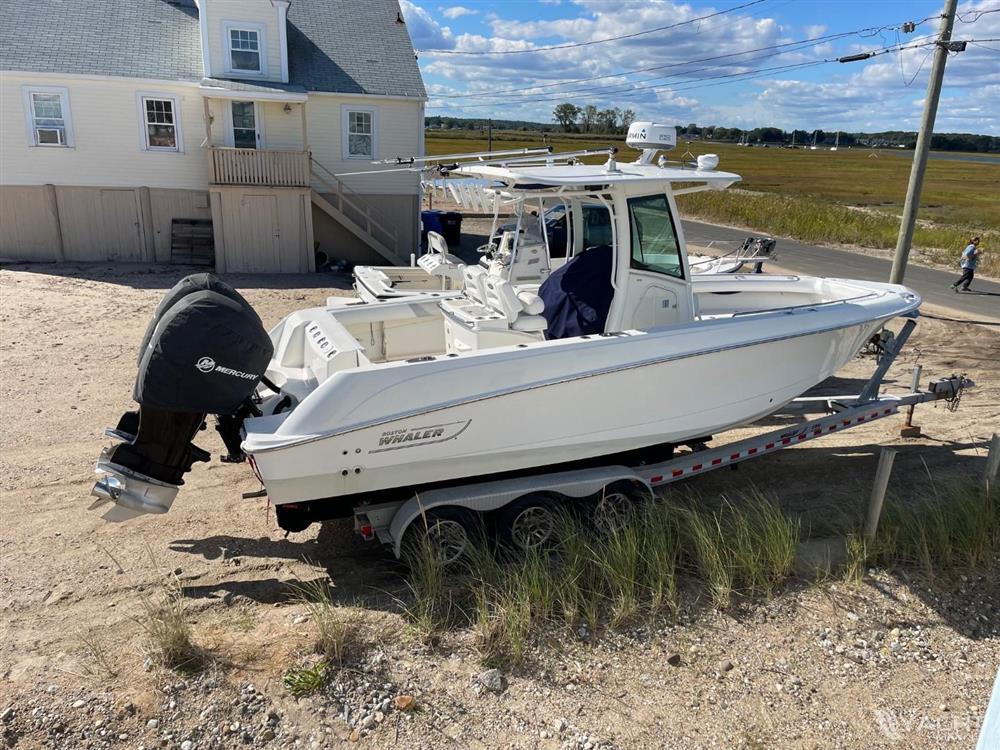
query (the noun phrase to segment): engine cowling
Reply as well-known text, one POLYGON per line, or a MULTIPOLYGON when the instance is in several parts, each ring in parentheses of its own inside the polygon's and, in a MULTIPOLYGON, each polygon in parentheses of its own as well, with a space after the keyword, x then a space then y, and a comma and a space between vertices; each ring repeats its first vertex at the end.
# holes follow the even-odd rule
POLYGON ((208 414, 216 415, 231 458, 240 457, 238 429, 243 418, 253 412, 253 397, 273 354, 273 345, 258 315, 240 294, 212 274, 197 274, 183 278, 162 298, 144 335, 138 358, 138 371, 133 394, 139 410, 125 413, 109 434, 122 442, 103 452, 96 469, 101 476, 92 493, 135 511, 162 513, 168 510, 185 475, 196 462, 209 460, 210 454, 192 443, 208 414))

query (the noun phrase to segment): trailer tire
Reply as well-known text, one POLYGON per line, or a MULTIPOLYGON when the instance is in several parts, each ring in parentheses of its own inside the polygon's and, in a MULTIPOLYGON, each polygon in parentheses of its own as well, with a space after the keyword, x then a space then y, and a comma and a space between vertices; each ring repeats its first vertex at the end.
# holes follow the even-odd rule
POLYGON ((425 544, 432 550, 443 567, 451 567, 468 557, 470 547, 481 540, 482 521, 472 510, 456 506, 442 506, 431 509, 411 522, 405 532, 403 548, 405 556, 410 557, 422 554, 421 546, 425 544))
POLYGON ((559 520, 558 516, 560 504, 558 499, 552 495, 544 493, 530 493, 512 502, 500 510, 497 522, 497 531, 501 545, 522 552, 545 546, 555 538, 559 520))
POLYGON ((601 533, 611 533, 618 529, 637 506, 651 499, 651 493, 647 487, 638 482, 626 480, 621 480, 608 485, 599 492, 594 500, 592 510, 592 517, 594 525, 601 533))

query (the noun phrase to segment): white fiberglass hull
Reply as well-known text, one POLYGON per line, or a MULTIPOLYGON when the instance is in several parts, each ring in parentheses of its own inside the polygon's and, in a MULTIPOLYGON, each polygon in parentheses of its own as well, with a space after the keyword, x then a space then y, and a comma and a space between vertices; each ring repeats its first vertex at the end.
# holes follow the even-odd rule
POLYGON ((715 434, 768 415, 842 368, 885 321, 917 309, 917 296, 889 294, 868 304, 846 304, 701 321, 677 327, 547 342, 526 347, 508 347, 455 358, 440 357, 421 363, 391 363, 338 374, 289 414, 247 421, 244 448, 251 455, 274 503, 328 498, 545 466, 715 434))

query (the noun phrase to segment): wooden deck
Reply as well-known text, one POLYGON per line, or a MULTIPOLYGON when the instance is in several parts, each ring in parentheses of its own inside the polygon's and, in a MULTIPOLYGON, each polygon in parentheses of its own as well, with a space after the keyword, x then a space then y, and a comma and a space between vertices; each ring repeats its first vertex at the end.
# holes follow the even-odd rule
POLYGON ((225 185, 289 187, 308 187, 310 183, 310 155, 308 151, 298 151, 219 147, 212 147, 210 151, 211 179, 212 184, 225 185))

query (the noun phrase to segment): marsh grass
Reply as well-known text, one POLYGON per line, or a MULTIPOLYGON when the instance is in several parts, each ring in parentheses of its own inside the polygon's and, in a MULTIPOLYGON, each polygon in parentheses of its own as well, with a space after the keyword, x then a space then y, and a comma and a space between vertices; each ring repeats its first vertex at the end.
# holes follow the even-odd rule
POLYGON ((143 614, 135 620, 145 632, 148 639, 150 653, 164 666, 175 671, 195 671, 205 663, 205 653, 194 643, 192 627, 187 617, 181 584, 174 572, 160 578, 153 593, 140 598, 143 614))
POLYGON ((334 602, 331 591, 331 584, 323 578, 292 586, 292 600, 305 607, 316 630, 314 650, 332 664, 342 666, 350 650, 359 646, 358 627, 348 611, 334 602))
POLYGON ((1000 551, 1000 488, 987 488, 977 483, 969 482, 953 486, 940 493, 934 488, 933 494, 908 501, 893 497, 887 502, 879 525, 877 537, 869 556, 870 560, 886 567, 901 566, 917 567, 930 580, 955 570, 967 570, 983 566, 1000 551))
MULTIPOLYGON (((520 666, 546 633, 569 628, 584 635, 676 614, 682 595, 704 600, 720 610, 773 598, 793 578, 803 530, 799 519, 784 514, 774 499, 754 489, 710 503, 689 491, 669 498, 641 503, 623 512, 610 527, 567 512, 560 515, 555 541, 548 547, 517 553, 477 543, 460 566, 446 569, 432 550, 416 548, 410 562, 411 602, 404 607, 408 619, 427 642, 435 642, 445 628, 470 626, 483 661, 490 666, 520 666)), ((1000 550, 1000 493, 971 484, 953 487, 916 502, 888 501, 875 545, 867 545, 852 521, 844 521, 846 556, 842 567, 819 575, 815 583, 839 577, 860 585, 868 565, 916 567, 928 576, 987 565, 1000 550)))
POLYGON ((554 544, 516 554, 477 544, 457 571, 446 571, 432 551, 417 548, 411 558, 410 587, 413 599, 405 608, 410 621, 425 638, 449 626, 471 624, 482 659, 489 664, 521 664, 537 636, 547 628, 581 628, 585 634, 607 627, 620 627, 650 617, 672 616, 677 610, 680 577, 685 575, 708 591, 713 605, 727 607, 734 597, 770 596, 792 572, 799 522, 786 519, 768 497, 751 492, 715 510, 687 501, 649 501, 624 511, 609 530, 567 512, 561 515, 554 544))
MULTIPOLYGON (((810 242, 847 244, 882 249, 895 247, 899 230, 899 219, 895 214, 876 210, 856 210, 816 196, 779 194, 732 190, 721 192, 708 192, 681 196, 678 200, 679 208, 684 215, 706 220, 738 225, 810 242)), ((981 235, 984 248, 1000 249, 1000 233, 973 226, 937 223, 930 224, 920 223, 915 229, 913 246, 925 249, 925 254, 934 262, 957 267, 958 257, 972 235, 981 235)), ((1000 275, 1000 252, 988 252, 983 255, 979 269, 987 275, 1000 275)))
POLYGON ((430 644, 436 642, 440 630, 449 626, 453 623, 455 612, 452 599, 454 591, 444 565, 432 545, 425 543, 408 544, 404 551, 404 558, 409 568, 408 587, 410 591, 410 601, 404 608, 406 617, 421 639, 430 644))
POLYGON ((99 635, 99 631, 89 630, 78 633, 77 639, 89 662, 84 668, 85 673, 93 677, 105 677, 111 679, 117 678, 119 671, 116 658, 99 635))

